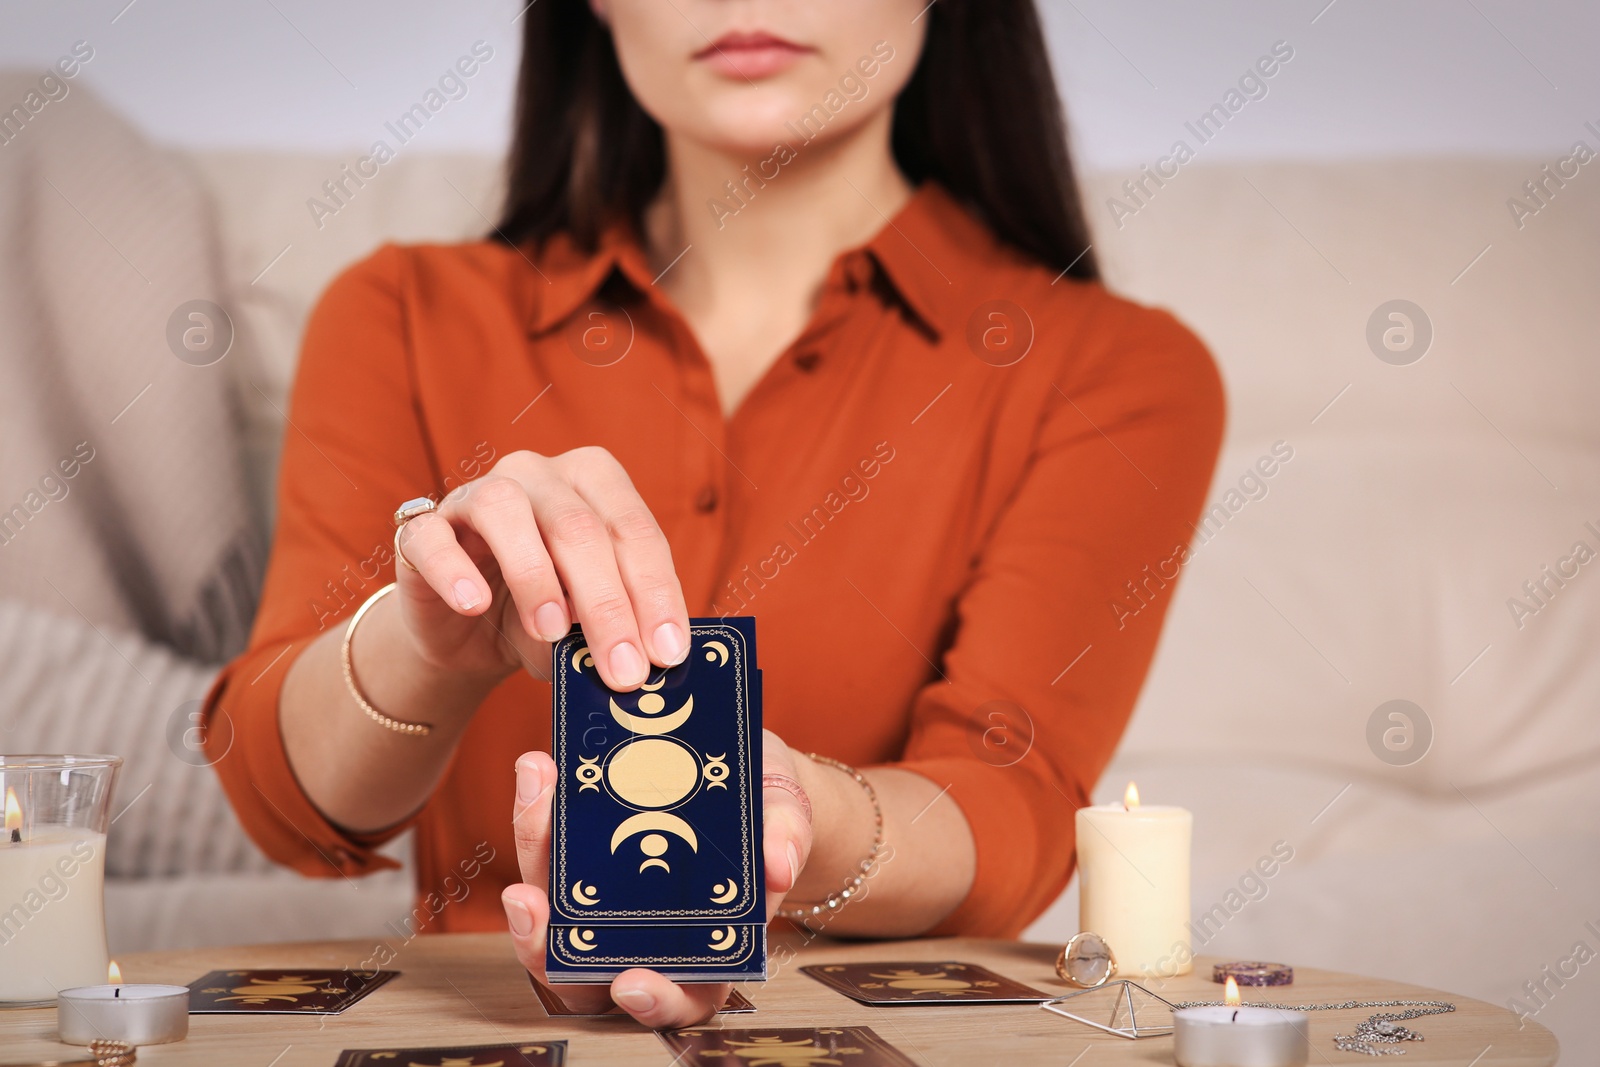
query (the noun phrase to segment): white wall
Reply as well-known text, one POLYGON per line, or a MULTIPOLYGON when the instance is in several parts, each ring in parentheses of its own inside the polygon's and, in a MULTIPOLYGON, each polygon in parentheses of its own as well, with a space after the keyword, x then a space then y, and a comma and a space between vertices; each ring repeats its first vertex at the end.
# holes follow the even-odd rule
MULTIPOLYGON (((1571 144, 1585 120, 1600 118, 1600 70, 1589 53, 1600 39, 1600 5, 1588 0, 1211 0, 1041 0, 1083 161, 1093 168, 1131 169, 1164 153, 1190 120, 1223 95, 1256 58, 1284 39, 1296 56, 1269 84, 1269 96, 1252 104, 1204 151, 1209 159, 1442 153, 1545 155, 1571 144)), ((0 65, 45 66, 81 37, 97 51, 82 77, 114 101, 157 139, 184 145, 343 151, 365 147, 479 38, 496 54, 442 122, 432 122, 415 149, 500 151, 508 129, 522 0, 338 0, 132 0, 7 0, 0 22, 0 65)))

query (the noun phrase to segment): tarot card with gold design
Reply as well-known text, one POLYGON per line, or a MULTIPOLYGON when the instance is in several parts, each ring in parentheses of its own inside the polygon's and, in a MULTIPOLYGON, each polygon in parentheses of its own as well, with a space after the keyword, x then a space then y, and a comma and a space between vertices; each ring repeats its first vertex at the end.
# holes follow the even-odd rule
POLYGON ((691 650, 684 664, 654 671, 638 691, 615 693, 601 682, 580 628, 554 645, 552 753, 558 770, 551 855, 549 979, 553 982, 600 982, 634 966, 650 967, 683 981, 751 980, 765 978, 765 893, 761 846, 761 694, 753 618, 691 619, 691 650))
POLYGON ((980 965, 957 962, 917 962, 816 964, 800 967, 802 972, 848 997, 869 1005, 976 1003, 1003 1004, 1036 1003, 1051 999, 1055 995, 1041 992, 998 974, 980 965))
POLYGON ((742 1067, 915 1067, 914 1061, 867 1027, 728 1029, 690 1029, 660 1032, 659 1036, 673 1054, 676 1067, 728 1067, 733 1064, 742 1067))
POLYGON ((438 1047, 363 1049, 342 1051, 334 1067, 563 1067, 567 1043, 563 1040, 484 1045, 438 1047))
POLYGON ((190 983, 190 1014, 246 1013, 287 1014, 338 1014, 399 974, 394 971, 363 972, 313 969, 285 970, 251 970, 213 971, 190 983))

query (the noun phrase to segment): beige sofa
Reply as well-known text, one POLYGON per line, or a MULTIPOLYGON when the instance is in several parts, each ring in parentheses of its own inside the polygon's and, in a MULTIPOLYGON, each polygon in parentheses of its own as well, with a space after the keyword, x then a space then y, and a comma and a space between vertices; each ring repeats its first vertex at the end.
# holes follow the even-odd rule
MULTIPOLYGON (((1600 1061, 1600 963, 1554 984, 1578 940, 1600 951, 1600 727, 1600 561, 1583 565, 1559 587, 1544 577, 1582 542, 1600 552, 1600 368, 1593 324, 1600 285, 1600 177, 1580 175, 1519 229, 1506 203, 1545 161, 1439 160, 1185 168, 1117 226, 1107 202, 1127 175, 1094 175, 1087 184, 1099 251, 1117 288, 1176 311, 1211 344, 1230 386, 1230 428, 1212 499, 1133 726, 1100 794, 1109 799, 1135 778, 1147 801, 1182 804, 1196 812, 1193 898, 1200 951, 1392 975, 1501 1002, 1518 996, 1561 1036, 1574 1063, 1600 1061), (1369 317, 1396 298, 1421 306, 1433 328, 1425 356, 1383 347, 1382 332, 1403 349, 1406 323, 1380 317, 1377 349, 1368 344, 1369 317), (1269 880, 1250 872, 1276 846, 1293 854, 1269 880), (1373 713, 1397 698, 1421 708, 1404 720, 1373 713), (1522 585, 1543 580, 1550 591, 1537 606, 1522 585), (1543 982, 1543 1008, 1524 982, 1543 982)), ((267 485, 301 327, 318 293, 335 272, 382 241, 454 240, 483 232, 495 211, 496 167, 488 158, 399 158, 319 226, 307 204, 345 159, 214 154, 190 157, 215 202, 241 341, 232 361, 249 411, 256 474, 267 485)), ((345 934, 379 936, 408 909, 404 880, 316 883, 246 874, 112 887, 113 934, 126 946, 345 934)), ((1077 929, 1073 889, 1030 932, 1059 941, 1077 929)))

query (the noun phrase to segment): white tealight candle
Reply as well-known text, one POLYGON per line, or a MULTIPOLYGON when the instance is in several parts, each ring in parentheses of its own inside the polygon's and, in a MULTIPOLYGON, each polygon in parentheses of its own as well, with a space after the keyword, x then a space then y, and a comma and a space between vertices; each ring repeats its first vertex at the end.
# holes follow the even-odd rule
POLYGON ((1228 1006, 1207 1006, 1181 1009, 1174 1012, 1174 1055, 1178 1067, 1300 1067, 1307 1063, 1309 1052, 1308 1027, 1304 1013, 1274 1008, 1237 1006, 1239 999, 1236 985, 1230 976, 1228 980, 1228 1006))
POLYGON ((185 986, 146 984, 121 984, 116 964, 111 963, 111 984, 62 989, 57 998, 58 1032, 61 1042, 85 1046, 96 1040, 116 1040, 139 1046, 179 1041, 187 1037, 189 1022, 189 989, 185 986))
POLYGON ((1080 891, 1080 929, 1097 933, 1111 949, 1120 977, 1153 976, 1168 977, 1190 973, 1192 966, 1188 924, 1190 916, 1190 848, 1193 818, 1189 811, 1178 807, 1141 805, 1136 787, 1130 782, 1122 804, 1099 805, 1078 809, 1075 819, 1080 891))

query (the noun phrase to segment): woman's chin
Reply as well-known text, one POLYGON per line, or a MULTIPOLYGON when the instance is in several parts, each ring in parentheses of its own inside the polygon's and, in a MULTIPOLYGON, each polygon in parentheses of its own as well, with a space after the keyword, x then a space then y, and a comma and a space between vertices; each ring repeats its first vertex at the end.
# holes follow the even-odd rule
POLYGON ((681 131, 694 140, 728 154, 756 161, 770 156, 779 144, 798 150, 819 131, 808 129, 803 120, 809 106, 792 93, 773 91, 738 95, 711 101, 691 127, 681 131))

